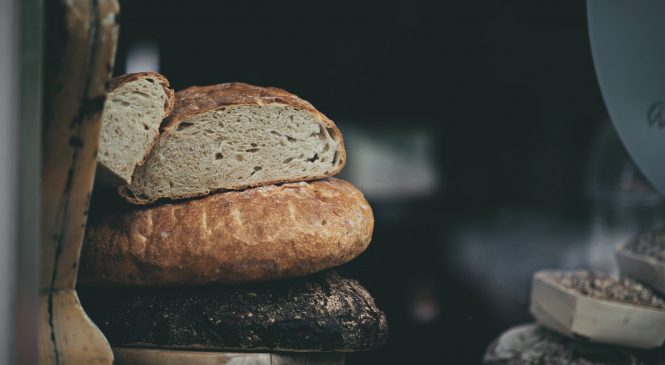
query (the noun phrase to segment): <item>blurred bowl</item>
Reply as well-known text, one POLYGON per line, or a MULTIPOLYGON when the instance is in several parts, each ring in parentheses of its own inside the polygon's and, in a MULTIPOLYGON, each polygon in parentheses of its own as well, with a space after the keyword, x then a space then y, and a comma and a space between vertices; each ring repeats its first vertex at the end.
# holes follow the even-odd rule
POLYGON ((621 246, 616 250, 615 255, 621 276, 628 277, 640 282, 661 294, 665 294, 665 263, 649 256, 636 253, 627 248, 629 241, 621 246))
POLYGON ((555 277, 561 272, 551 271, 540 271, 533 275, 530 311, 538 323, 561 334, 571 337, 581 337, 593 342, 647 349, 661 346, 665 340, 665 310, 651 308, 605 300, 591 298, 561 285, 555 277))

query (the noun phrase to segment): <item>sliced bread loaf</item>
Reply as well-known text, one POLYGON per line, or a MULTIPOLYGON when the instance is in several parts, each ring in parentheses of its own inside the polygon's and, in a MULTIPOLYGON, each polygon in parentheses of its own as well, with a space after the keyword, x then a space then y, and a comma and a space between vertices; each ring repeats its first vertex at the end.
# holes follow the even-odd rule
POLYGON ((333 175, 341 170, 345 162, 345 151, 341 133, 333 122, 304 100, 281 89, 259 87, 241 83, 229 83, 203 87, 191 87, 177 93, 173 112, 165 122, 163 130, 158 142, 144 163, 135 170, 130 184, 120 188, 120 194, 129 201, 138 204, 146 204, 164 198, 175 199, 205 195, 216 190, 237 189, 277 183, 317 179, 333 175))
POLYGON ((81 255, 80 282, 101 285, 144 285, 157 286, 253 282, 306 275, 346 263, 356 257, 366 249, 371 239, 374 223, 372 210, 360 191, 348 182, 333 178, 315 181, 264 186, 246 190, 217 193, 198 199, 147 207, 136 207, 125 203, 114 209, 112 202, 99 200, 97 195, 93 197, 91 211, 96 212, 90 218, 81 255))
POLYGON ((169 88, 169 82, 164 76, 153 72, 144 72, 120 76, 111 80, 108 85, 108 93, 103 112, 103 123, 100 135, 100 140, 98 156, 99 172, 98 176, 103 183, 119 185, 131 183, 132 175, 136 167, 143 162, 158 139, 160 124, 173 108, 174 96, 173 90, 169 88))

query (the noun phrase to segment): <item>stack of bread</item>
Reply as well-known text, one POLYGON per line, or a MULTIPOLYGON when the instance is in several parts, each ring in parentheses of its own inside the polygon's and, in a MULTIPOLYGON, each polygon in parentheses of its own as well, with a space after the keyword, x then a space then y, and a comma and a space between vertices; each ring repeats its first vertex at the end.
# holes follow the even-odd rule
POLYGON ((513 328, 503 334, 489 347, 485 356, 485 365, 522 365, 539 364, 602 365, 618 364, 641 365, 665 365, 665 300, 659 296, 665 293, 665 228, 637 236, 617 249, 616 256, 621 278, 597 271, 540 271, 533 275, 530 310, 537 323, 513 328))
POLYGON ((112 344, 118 363, 148 364, 177 359, 196 365, 198 358, 225 364, 231 360, 276 363, 344 363, 344 352, 368 350, 383 344, 387 337, 387 321, 368 292, 355 281, 343 278, 330 269, 356 258, 370 244, 374 223, 372 210, 360 191, 348 182, 332 177, 344 167, 346 155, 341 133, 334 123, 309 103, 283 90, 235 83, 189 88, 173 94, 165 77, 154 72, 121 76, 110 82, 98 155, 98 178, 82 252, 79 287, 83 307, 112 344), (111 192, 102 186, 114 186, 111 192))

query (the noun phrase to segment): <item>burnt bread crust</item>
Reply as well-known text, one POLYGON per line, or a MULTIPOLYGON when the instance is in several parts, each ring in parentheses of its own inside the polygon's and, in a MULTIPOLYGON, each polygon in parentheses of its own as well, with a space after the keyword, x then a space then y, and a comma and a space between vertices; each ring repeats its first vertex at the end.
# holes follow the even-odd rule
MULTIPOLYGON (((162 125, 160 138, 144 166, 136 170, 131 184, 120 186, 117 192, 130 203, 141 205, 164 199, 174 200, 202 196, 218 191, 235 190, 265 185, 318 179, 335 175, 345 166, 346 156, 342 134, 332 121, 306 101, 284 90, 273 87, 263 87, 236 82, 205 86, 194 86, 177 92, 172 112, 162 125), (273 166, 254 166, 258 174, 245 175, 241 178, 219 178, 219 164, 235 163, 232 155, 274 146, 281 137, 285 147, 298 146, 304 141, 285 134, 266 130, 254 136, 251 144, 229 137, 234 133, 227 131, 232 123, 227 119, 257 118, 248 108, 275 108, 274 115, 269 118, 276 119, 285 110, 296 112, 303 111, 312 116, 321 127, 319 134, 322 141, 329 140, 334 147, 321 150, 303 149, 308 154, 295 159, 318 160, 322 153, 334 153, 324 166, 311 171, 296 171, 287 166, 283 172, 267 173, 273 166), (226 125, 224 131, 212 131, 210 127, 200 127, 197 136, 210 137, 211 141, 204 142, 200 137, 184 143, 185 129, 196 129, 203 119, 207 123, 218 117, 219 121, 208 125, 226 125), (245 108, 248 112, 230 117, 224 117, 234 109, 245 108), (184 173, 182 167, 200 165, 195 172, 184 173), (219 147, 226 144, 229 149, 223 153, 211 153, 219 147), (199 181, 208 181, 202 186, 197 186, 199 181), (174 164, 166 169, 162 165, 174 164), (169 153, 163 150, 178 152, 169 153)), ((245 131, 270 127, 253 120, 242 127, 245 131)), ((284 161, 294 160, 295 156, 282 156, 284 161)))
POLYGON ((198 284, 254 282, 306 275, 346 263, 361 254, 371 241, 374 219, 371 208, 360 191, 348 182, 333 177, 312 182, 290 183, 214 194, 200 199, 143 207, 120 204, 118 209, 112 209, 108 203, 97 204, 93 198, 92 212, 81 255, 80 282, 101 285, 135 285, 164 286, 198 284))
POLYGON ((349 352, 373 349, 385 343, 388 336, 388 325, 384 313, 377 307, 368 291, 356 281, 343 278, 334 272, 328 271, 303 278, 291 279, 272 283, 237 286, 215 286, 168 288, 79 288, 79 293, 84 309, 107 337, 111 345, 118 347, 163 348, 185 350, 302 351, 328 351, 349 352))

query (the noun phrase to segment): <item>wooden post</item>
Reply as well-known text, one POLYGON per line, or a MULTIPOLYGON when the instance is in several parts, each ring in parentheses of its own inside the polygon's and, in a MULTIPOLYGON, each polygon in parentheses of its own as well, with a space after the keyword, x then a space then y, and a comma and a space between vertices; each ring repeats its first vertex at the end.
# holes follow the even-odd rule
POLYGON ((116 18, 119 8, 116 0, 56 0, 45 2, 46 10, 44 107, 42 153, 41 240, 39 359, 41 365, 57 365, 112 364, 113 356, 107 341, 82 310, 74 289, 80 252, 95 169, 102 109, 105 97, 105 84, 110 77, 115 53, 118 28, 116 18))

